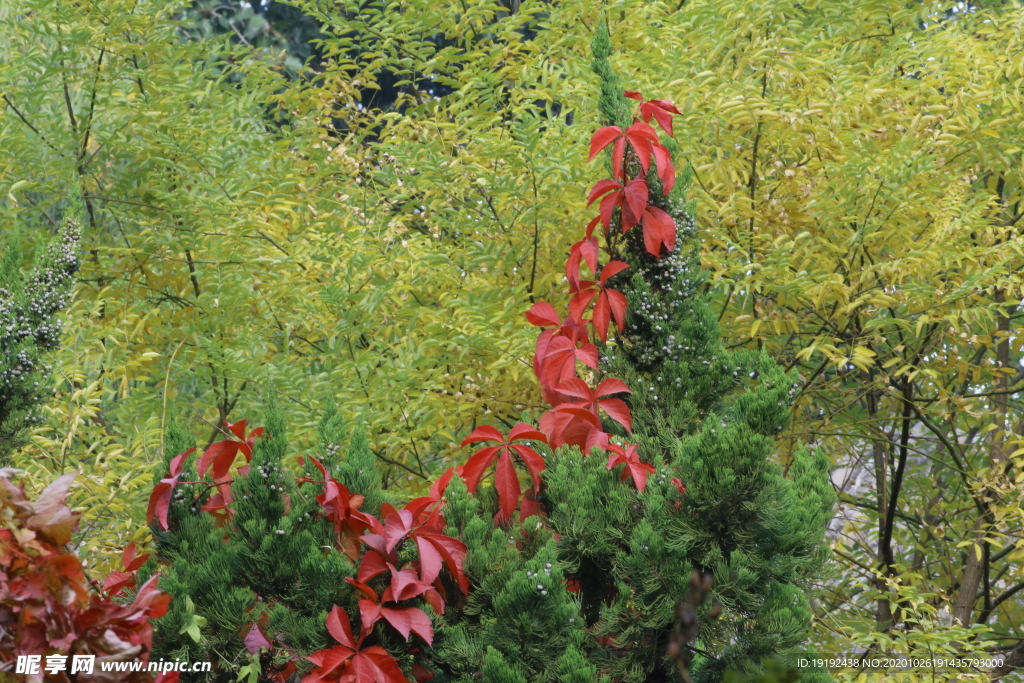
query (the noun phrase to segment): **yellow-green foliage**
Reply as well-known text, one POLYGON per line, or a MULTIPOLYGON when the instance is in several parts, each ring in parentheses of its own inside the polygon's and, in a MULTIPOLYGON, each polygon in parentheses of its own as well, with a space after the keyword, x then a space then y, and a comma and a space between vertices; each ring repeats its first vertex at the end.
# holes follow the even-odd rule
POLYGON ((171 3, 63 3, 29 0, 3 7, 0 134, 0 184, 6 188, 1 218, 45 231, 60 209, 69 179, 79 178, 87 203, 83 270, 58 367, 58 396, 49 407, 50 418, 18 461, 39 484, 61 470, 84 469, 76 500, 90 520, 82 548, 87 554, 112 553, 139 534, 154 465, 161 455, 161 427, 170 415, 205 421, 210 438, 218 421, 251 415, 263 392, 277 393, 300 450, 309 444, 324 401, 333 397, 348 415, 363 421, 391 478, 414 490, 450 462, 458 439, 492 414, 513 417, 539 400, 527 361, 535 336, 520 316, 531 297, 545 297, 558 281, 564 234, 575 225, 580 202, 578 148, 554 144, 562 133, 535 116, 495 139, 481 140, 479 158, 445 162, 444 155, 489 128, 475 119, 427 145, 406 145, 400 160, 366 144, 365 134, 382 116, 365 114, 356 129, 340 134, 320 112, 329 104, 354 109, 355 84, 347 82, 328 94, 330 81, 287 83, 266 63, 230 46, 181 42, 173 29, 171 3), (207 54, 232 54, 235 66, 205 64, 207 54), (270 120, 280 114, 289 124, 278 128, 270 120))

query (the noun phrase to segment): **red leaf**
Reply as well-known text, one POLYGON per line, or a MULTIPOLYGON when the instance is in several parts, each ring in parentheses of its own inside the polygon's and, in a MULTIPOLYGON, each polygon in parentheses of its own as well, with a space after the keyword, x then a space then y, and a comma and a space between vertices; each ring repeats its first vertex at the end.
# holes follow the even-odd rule
POLYGON ((287 662, 284 668, 279 671, 270 673, 273 677, 270 683, 286 683, 297 670, 295 660, 287 662))
POLYGON ((132 572, 136 571, 143 566, 150 556, 150 554, 146 554, 136 557, 137 548, 133 540, 125 549, 122 554, 122 563, 126 571, 132 572))
POLYGON ((554 307, 549 302, 536 302, 526 314, 527 320, 532 324, 541 327, 556 326, 560 326, 560 319, 554 307))
POLYGON ((675 181, 675 167, 671 160, 668 150, 661 145, 655 145, 653 148, 654 155, 657 166, 658 176, 661 179, 663 187, 663 194, 667 196, 672 191, 675 181))
POLYGON ((381 607, 380 612, 384 619, 403 635, 408 642, 411 631, 411 620, 406 610, 411 608, 401 608, 381 607))
POLYGON ((257 623, 253 623, 249 631, 244 640, 244 645, 246 649, 251 655, 259 652, 261 648, 271 649, 272 645, 266 637, 257 623))
POLYGON ((318 459, 313 456, 309 456, 309 459, 320 472, 325 479, 326 480, 329 476, 328 472, 326 468, 318 459))
MULTIPOLYGON (((390 553, 387 549, 387 541, 382 535, 374 534, 364 534, 358 538, 358 541, 377 551, 383 555, 387 555, 390 553)), ((356 556, 358 559, 358 552, 356 556)))
POLYGON ((687 489, 685 483, 678 477, 674 477, 671 481, 675 488, 678 493, 685 496, 687 489))
POLYGON ((659 257, 662 245, 670 252, 674 250, 676 234, 676 229, 674 221, 671 216, 662 210, 648 205, 643 216, 643 227, 645 248, 651 255, 659 257))
POLYGON ((383 617, 408 641, 411 633, 415 633, 430 645, 432 644, 432 624, 427 614, 418 608, 410 607, 382 607, 380 611, 383 617))
POLYGON ((172 459, 169 465, 169 476, 174 477, 180 475, 183 469, 184 463, 188 456, 192 454, 197 448, 192 447, 172 459))
POLYGON ((602 199, 599 208, 599 217, 604 227, 607 234, 610 229, 610 224, 614 213, 614 209, 619 206, 625 206, 624 199, 624 191, 617 191, 606 196, 602 199))
POLYGON ((625 180, 625 172, 624 161, 627 138, 621 137, 614 142, 612 153, 612 164, 613 176, 623 181, 625 180))
POLYGON ((610 435, 598 428, 593 428, 586 433, 586 437, 582 448, 582 452, 585 458, 595 449, 605 450, 610 441, 610 435))
POLYGON ((346 612, 340 606, 335 605, 327 617, 326 624, 328 631, 337 642, 354 650, 357 648, 355 640, 352 633, 350 621, 346 612))
POLYGON ((610 289, 606 289, 603 293, 605 299, 615 321, 617 328, 621 333, 625 328, 625 323, 627 304, 627 297, 618 291, 610 289))
MULTIPOLYGON (((303 678, 303 683, 319 683, 320 681, 331 680, 325 677, 345 666, 346 662, 352 659, 356 653, 350 648, 339 645, 315 652, 305 658, 317 666, 310 674, 303 678)), ((351 681, 350 677, 345 680, 351 681)))
POLYGON ((549 442, 552 448, 558 448, 564 445, 576 445, 584 448, 591 431, 596 430, 600 431, 600 420, 591 412, 581 408, 573 408, 574 404, 562 404, 544 414, 541 419, 540 424, 541 428, 548 434, 549 442))
POLYGON ((204 512, 209 512, 216 518, 219 525, 225 524, 235 512, 231 508, 227 507, 233 501, 230 496, 230 488, 225 485, 222 485, 228 490, 227 494, 219 492, 209 498, 207 502, 200 508, 204 512))
POLYGON ((590 281, 580 281, 580 290, 573 297, 570 301, 570 314, 575 318, 582 319, 587 308, 598 293, 598 289, 593 286, 597 283, 590 281))
POLYGON ((574 291, 579 290, 580 280, 580 264, 585 261, 593 272, 597 274, 599 249, 597 239, 588 235, 585 239, 575 243, 571 247, 565 270, 567 279, 570 283, 570 287, 574 291))
POLYGON ((642 96, 639 92, 627 90, 624 93, 625 97, 634 99, 638 100, 642 102, 643 100, 642 96))
POLYGON ((411 630, 426 642, 428 646, 432 645, 433 630, 431 621, 429 617, 423 610, 416 608, 407 608, 409 611, 409 618, 411 630))
POLYGON ((358 582, 363 583, 389 570, 388 569, 385 558, 377 551, 372 550, 365 553, 361 559, 356 579, 358 582))
POLYGON ((523 498, 520 507, 520 517, 521 521, 524 521, 530 517, 536 515, 540 515, 543 511, 543 505, 538 501, 528 492, 523 498))
POLYGON ((649 101, 649 103, 665 111, 673 114, 680 115, 681 113, 670 100, 657 99, 649 101))
POLYGON ((629 264, 622 261, 614 260, 606 264, 601 271, 600 280, 600 284, 603 285, 613 276, 629 268, 629 264))
POLYGON ((356 679, 351 683, 408 683, 401 669, 393 657, 382 648, 374 646, 366 649, 357 655, 353 663, 353 670, 356 674, 356 679))
POLYGON ((631 432, 631 413, 626 403, 619 399, 603 399, 597 403, 611 418, 623 425, 627 431, 631 432))
POLYGON ((460 476, 462 476, 470 493, 475 493, 484 474, 486 469, 490 466, 494 459, 495 454, 502 448, 498 446, 482 449, 475 454, 463 465, 458 468, 460 476))
POLYGON ((591 205, 598 197, 612 191, 623 190, 623 185, 615 180, 607 179, 602 179, 596 183, 589 193, 588 197, 587 206, 591 205))
MULTIPOLYGON (((390 587, 393 601, 399 601, 413 598, 419 596, 430 587, 429 584, 422 583, 416 572, 409 568, 397 569, 393 565, 389 564, 389 569, 391 570, 392 580, 390 587)), ((383 599, 387 601, 387 593, 383 599)))
MULTIPOLYGON (((605 289, 606 281, 629 267, 624 261, 611 261, 601 270, 600 282, 584 281, 578 283, 578 290, 570 302, 570 312, 574 318, 582 319, 586 309, 596 295, 596 300, 592 314, 592 322, 599 337, 603 340, 607 340, 608 325, 613 314, 617 325, 620 331, 624 328, 625 322, 626 301, 625 296, 615 290, 605 289)), ((544 377, 550 383, 557 379, 565 380, 575 375, 575 365, 573 371, 558 378, 552 377, 544 377)))
POLYGON ((673 136, 672 123, 672 114, 680 114, 677 108, 670 102, 666 100, 650 100, 652 101, 642 103, 640 107, 640 116, 645 122, 649 122, 652 117, 656 120, 659 125, 670 137, 673 136))
POLYGON ((371 600, 361 599, 358 604, 361 620, 361 634, 369 634, 372 627, 376 622, 380 620, 382 611, 381 605, 371 600))
POLYGON ((488 425, 484 425, 477 428, 461 442, 462 446, 483 441, 494 441, 500 443, 504 441, 502 434, 495 427, 488 425))
POLYGON ((599 250, 597 239, 591 236, 589 236, 580 242, 580 251, 585 261, 593 272, 597 273, 599 250))
POLYGON ((414 521, 411 511, 405 510, 399 510, 387 515, 385 520, 384 535, 386 542, 386 547, 387 553, 391 553, 412 529, 414 521))
POLYGON ((201 457, 197 466, 197 470, 200 477, 204 477, 208 469, 212 468, 213 480, 223 479, 233 463, 240 447, 240 442, 225 440, 212 444, 201 457))
POLYGON ((519 440, 536 440, 546 443, 546 435, 528 423, 519 422, 511 430, 506 441, 509 443, 519 440))
POLYGON ((431 588, 424 592, 422 596, 423 600, 432 607, 437 614, 443 614, 445 610, 445 606, 443 598, 436 589, 431 588))
POLYGON ((650 167, 651 158, 653 150, 653 145, 658 143, 657 135, 651 127, 643 122, 637 121, 627 129, 625 136, 633 147, 641 166, 642 172, 646 176, 650 167))
MULTIPOLYGON (((596 419, 598 406, 614 419, 631 431, 631 419, 628 407, 625 403, 618 399, 612 398, 602 398, 616 393, 629 392, 627 385, 621 380, 616 378, 608 378, 601 382, 596 389, 591 389, 584 381, 577 379, 569 380, 559 385, 558 390, 570 397, 579 400, 574 402, 563 404, 555 408, 555 411, 566 412, 574 408, 588 411, 596 419)), ((543 418, 540 426, 544 427, 545 423, 543 418)), ((585 432, 579 436, 586 438, 585 432)), ((595 426, 601 427, 599 421, 595 426)))
POLYGON ((535 371, 542 385, 555 386, 564 380, 576 376, 575 364, 576 352, 575 345, 568 337, 548 337, 546 346, 536 359, 537 363, 535 371))
POLYGON ((416 542, 419 555, 420 571, 420 582, 427 584, 432 584, 437 578, 443 566, 443 560, 437 549, 428 539, 417 537, 416 542))
POLYGON ((429 671, 426 667, 418 663, 413 665, 412 672, 417 682, 420 683, 434 679, 436 675, 429 671))
POLYGON ((428 496, 423 496, 411 500, 405 505, 405 509, 412 513, 416 524, 419 524, 427 515, 427 511, 433 506, 437 505, 438 501, 432 497, 428 496))
POLYGON ((606 396, 617 393, 632 393, 624 381, 617 378, 607 378, 599 383, 595 391, 596 396, 606 396))
POLYGON ((148 619, 157 619, 166 614, 171 599, 171 595, 162 591, 157 588, 157 582, 160 574, 155 574, 138 589, 135 599, 132 604, 133 608, 144 611, 148 619))
POLYGON ((499 457, 495 474, 495 487, 498 493, 500 509, 503 517, 507 519, 511 517, 512 512, 518 507, 521 491, 520 484, 511 459, 507 451, 499 457))
POLYGON ((596 131, 592 137, 590 145, 590 155, 587 162, 592 161, 599 152, 622 136, 623 132, 621 128, 617 126, 605 126, 596 131))
POLYGON ((608 328, 611 317, 611 310, 608 304, 607 298, 602 291, 598 297, 592 313, 592 318, 593 324, 598 335, 603 341, 607 341, 608 335, 608 328))
POLYGON ((232 433, 240 440, 244 441, 245 439, 246 426, 247 420, 243 419, 233 424, 225 422, 225 424, 232 433))
POLYGON ((130 588, 136 585, 136 578, 134 573, 130 573, 115 571, 107 576, 103 584, 103 589, 111 597, 115 597, 126 587, 130 588))
POLYGON ((659 139, 656 131, 646 122, 633 120, 635 121, 625 132, 625 136, 630 140, 631 144, 641 140, 649 142, 658 143, 659 139))
POLYGON ((431 498, 435 500, 441 500, 445 491, 455 472, 454 468, 449 468, 431 485, 429 493, 431 498))
POLYGON ((599 355, 597 347, 593 344, 588 343, 577 349, 575 353, 577 359, 589 367, 596 369, 598 368, 599 355))
POLYGON ((514 444, 509 447, 517 452, 529 472, 534 483, 534 490, 538 490, 540 485, 540 474, 546 468, 546 464, 542 456, 532 449, 524 445, 514 444))
POLYGON ((640 215, 649 200, 649 191, 647 183, 644 179, 638 177, 631 180, 626 184, 624 192, 625 201, 634 215, 640 215))
POLYGON ((627 465, 636 487, 639 492, 644 492, 646 486, 648 474, 655 472, 654 466, 648 463, 637 461, 635 462, 629 462, 627 465))
POLYGON ((371 601, 375 603, 379 602, 379 597, 373 589, 365 584, 351 578, 346 578, 345 582, 350 584, 371 601))
POLYGON ((627 203, 622 206, 621 217, 621 230, 622 234, 626 233, 640 222, 642 215, 634 214, 627 203))
POLYGON ((570 397, 592 402, 594 394, 593 390, 581 379, 569 379, 558 386, 559 390, 570 397))
POLYGON ((463 593, 468 593, 468 579, 462 569, 467 550, 465 544, 457 539, 441 534, 421 533, 418 537, 429 541, 440 553, 450 573, 456 578, 463 593))
POLYGON ((154 488, 150 498, 147 510, 147 522, 152 525, 154 517, 159 520, 162 527, 165 531, 169 530, 168 519, 167 520, 171 497, 177 477, 161 480, 154 488))
POLYGON ((256 438, 264 435, 264 429, 262 426, 251 431, 248 437, 242 445, 241 449, 245 457, 247 462, 251 461, 252 449, 256 438))
POLYGON ((626 465, 621 477, 624 482, 627 476, 631 476, 638 491, 643 492, 646 486, 648 474, 655 472, 654 465, 640 461, 636 444, 630 444, 625 449, 615 444, 610 444, 606 447, 610 453, 606 468, 610 470, 621 463, 626 465))
POLYGON ((242 452, 248 462, 251 458, 253 445, 256 438, 263 435, 265 430, 261 427, 253 430, 245 437, 246 420, 245 419, 233 424, 225 422, 230 432, 240 440, 236 441, 229 439, 212 444, 201 457, 197 465, 197 470, 200 477, 204 477, 208 469, 213 468, 213 477, 215 481, 223 480, 233 463, 238 452, 242 452))

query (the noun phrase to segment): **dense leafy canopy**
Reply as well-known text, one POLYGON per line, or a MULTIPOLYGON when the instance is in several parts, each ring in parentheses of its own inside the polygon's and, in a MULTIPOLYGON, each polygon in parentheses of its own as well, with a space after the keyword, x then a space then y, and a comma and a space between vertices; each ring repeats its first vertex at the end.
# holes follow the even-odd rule
MULTIPOLYGON (((173 416, 187 416, 204 450, 224 424, 255 413, 263 394, 276 395, 298 453, 315 446, 317 419, 330 400, 363 425, 389 485, 420 494, 431 476, 466 460, 457 443, 485 424, 504 430, 545 408, 570 364, 597 365, 597 342, 617 335, 618 282, 640 269, 601 279, 595 233, 580 237, 588 220, 639 206, 643 186, 587 160, 591 132, 611 124, 608 141, 644 137, 626 108, 602 116, 593 93, 613 87, 592 74, 588 47, 598 24, 609 21, 616 70, 647 106, 640 121, 664 131, 665 98, 682 113, 670 116, 675 164, 690 170, 705 284, 728 347, 761 349, 798 378, 794 420, 779 436, 778 461, 789 468, 801 442, 829 452, 841 503, 831 538, 839 568, 818 608, 821 651, 956 652, 994 649, 1023 660, 1019 425, 1021 258, 1021 7, 1014 3, 783 2, 722 0, 582 2, 467 0, 460 3, 299 0, 290 10, 322 42, 293 51, 312 68, 268 55, 296 38, 272 35, 282 16, 260 11, 218 25, 215 3, 15 1, 0 5, 0 224, 20 227, 20 248, 56 236, 76 185, 84 201, 81 272, 60 349, 51 356, 57 393, 15 460, 37 488, 74 468, 84 470, 71 494, 85 517, 75 544, 88 561, 119 571, 124 545, 147 542, 147 499, 166 452, 164 428, 173 416), (536 330, 522 313, 561 288, 565 255, 576 261, 581 304, 604 301, 603 326, 584 340, 556 316, 543 318, 550 350, 540 389, 533 389, 536 330), (587 189, 603 177, 611 184, 587 207, 587 189)), ((647 252, 672 245, 661 215, 645 209, 635 218, 647 252)), ((655 364, 669 339, 638 348, 640 361, 655 364)), ((648 194, 673 180, 647 175, 648 194)), ((684 432, 695 417, 664 417, 684 432)), ((5 229, 4 254, 17 254, 5 229)), ((497 650, 483 668, 500 669, 497 650)))

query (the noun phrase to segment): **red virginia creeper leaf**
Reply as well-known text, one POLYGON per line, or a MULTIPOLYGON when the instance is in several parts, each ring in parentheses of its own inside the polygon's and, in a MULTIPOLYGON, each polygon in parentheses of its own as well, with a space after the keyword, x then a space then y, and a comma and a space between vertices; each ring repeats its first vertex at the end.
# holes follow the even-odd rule
POLYGON ((354 650, 357 649, 356 643, 352 633, 350 621, 346 612, 340 606, 335 605, 327 617, 326 624, 328 631, 335 640, 341 644, 354 650))
POLYGON ((519 480, 511 459, 507 451, 499 457, 495 474, 495 487, 498 493, 500 507, 502 516, 506 519, 510 518, 513 511, 518 507, 521 490, 519 480))
POLYGON ((266 637, 257 623, 253 623, 249 631, 244 640, 244 645, 247 651, 251 654, 257 653, 263 648, 270 650, 273 646, 266 637))
POLYGON ((419 555, 420 571, 420 580, 422 583, 431 584, 436 580, 443 566, 443 560, 437 549, 428 539, 417 537, 416 542, 419 555))
POLYGON ((624 131, 618 126, 606 126, 597 130, 592 137, 590 145, 590 153, 588 162, 593 160, 599 152, 622 136, 624 131))
POLYGON ((136 585, 136 578, 134 573, 130 573, 115 571, 107 576, 103 583, 103 589, 111 597, 115 597, 126 587, 132 587, 136 585))

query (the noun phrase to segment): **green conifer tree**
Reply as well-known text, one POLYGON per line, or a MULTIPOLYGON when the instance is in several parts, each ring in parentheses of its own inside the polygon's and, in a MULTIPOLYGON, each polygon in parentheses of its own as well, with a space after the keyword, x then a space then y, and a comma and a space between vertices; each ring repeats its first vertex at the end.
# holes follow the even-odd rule
POLYGON ((63 324, 56 316, 70 303, 74 282, 73 277, 79 266, 77 252, 80 239, 81 201, 77 192, 72 197, 58 238, 44 248, 38 248, 33 268, 25 275, 22 271, 22 256, 19 230, 12 231, 0 265, 0 466, 8 464, 13 451, 23 445, 26 428, 37 420, 36 407, 53 392, 48 378, 51 367, 42 363, 41 354, 59 348, 63 324))
MULTIPOLYGON (((287 670, 289 660, 308 667, 302 657, 332 644, 325 627, 326 614, 336 603, 350 609, 356 601, 345 579, 355 576, 352 564, 343 553, 324 550, 336 546, 334 527, 318 515, 320 507, 314 498, 323 492, 323 485, 296 482, 297 478, 323 479, 308 457, 298 472, 283 465, 287 442, 280 412, 271 401, 265 414, 265 436, 256 439, 249 471, 236 477, 232 486, 234 516, 229 521, 201 511, 213 492, 204 484, 186 484, 176 487, 168 515, 169 532, 153 524, 156 552, 145 571, 151 572, 161 563, 160 588, 174 595, 168 614, 155 622, 155 657, 216 662, 211 674, 187 674, 182 681, 233 683, 241 673, 252 673, 254 681, 284 680, 272 677, 287 670), (258 638, 245 642, 256 623, 270 647, 257 648, 258 638)), ((349 438, 342 418, 332 406, 325 414, 319 425, 320 445, 315 457, 341 482, 366 495, 366 509, 380 508, 381 480, 361 429, 349 438)), ((166 461, 196 445, 192 435, 173 423, 166 433, 166 461)), ((195 457, 189 459, 179 481, 197 481, 195 457)))
MULTIPOLYGON (((634 435, 643 458, 659 467, 653 485, 638 503, 646 512, 633 525, 617 525, 602 542, 621 545, 610 566, 601 567, 629 586, 601 609, 601 630, 625 645, 613 667, 622 673, 648 668, 647 680, 665 680, 668 673, 658 662, 670 617, 666 596, 679 597, 693 567, 713 575, 712 597, 724 607, 721 618, 703 621, 693 673, 695 681, 720 681, 727 669, 756 669, 764 657, 792 666, 809 633, 811 619, 808 592, 823 570, 827 549, 822 540, 835 500, 825 455, 796 450, 787 475, 776 461, 773 438, 787 426, 794 381, 766 355, 750 351, 728 352, 720 343, 717 321, 704 293, 706 277, 699 266, 692 206, 683 197, 690 177, 687 171, 666 198, 653 168, 647 177, 654 203, 674 217, 679 233, 675 252, 657 259, 646 253, 639 230, 629 233, 618 256, 632 265, 616 282, 629 301, 626 331, 605 358, 607 371, 630 385, 634 435), (675 477, 685 485, 685 495, 673 504, 670 481, 675 477)), ((599 28, 593 44, 594 69, 602 81, 599 107, 605 124, 620 124, 627 101, 609 63, 611 47, 605 27, 599 28)), ((579 495, 572 477, 565 486, 565 495, 579 495)), ((829 680, 825 674, 808 673, 803 680, 829 680)), ((595 518, 590 530, 603 528, 595 518)))
POLYGON ((471 496, 462 481, 455 477, 448 487, 446 513, 450 534, 461 538, 469 550, 463 566, 474 583, 465 606, 445 612, 445 626, 440 629, 434 661, 440 664, 445 680, 490 683, 549 681, 577 683, 597 681, 596 669, 585 661, 581 653, 585 652, 590 638, 581 619, 579 601, 568 590, 554 537, 549 527, 535 517, 509 527, 494 524, 495 496, 471 496))
MULTIPOLYGON (((683 680, 675 663, 665 658, 677 603, 687 595, 693 569, 712 575, 712 600, 702 607, 692 675, 695 681, 721 683, 729 671, 757 673, 768 658, 773 666, 792 667, 809 633, 811 614, 808 595, 827 558, 823 537, 834 501, 825 456, 797 450, 786 472, 776 461, 774 438, 788 424, 792 379, 765 355, 751 351, 727 352, 720 343, 717 322, 704 294, 705 277, 699 267, 692 205, 684 198, 690 174, 684 172, 671 196, 656 201, 676 222, 679 235, 675 252, 657 259, 647 254, 638 229, 617 245, 615 257, 631 264, 613 285, 627 295, 629 316, 624 334, 605 348, 600 373, 623 379, 631 389, 632 435, 606 419, 604 429, 638 445, 641 457, 656 467, 643 492, 622 479, 621 466, 608 470, 606 457, 566 447, 548 455, 540 495, 545 515, 496 524, 497 496, 486 486, 470 497, 459 480, 449 487, 447 519, 470 550, 464 565, 473 585, 465 607, 446 613, 434 658, 448 680, 500 682, 607 681, 617 683, 650 683, 683 680), (707 613, 720 603, 721 617, 712 620, 707 613)), ((599 27, 594 42, 594 69, 601 79, 600 110, 605 124, 628 126, 630 108, 609 61, 611 44, 605 27, 599 27)), ((648 178, 652 196, 661 196, 661 186, 653 170, 648 178)), ((802 681, 828 681, 827 674, 803 671, 802 681)))

